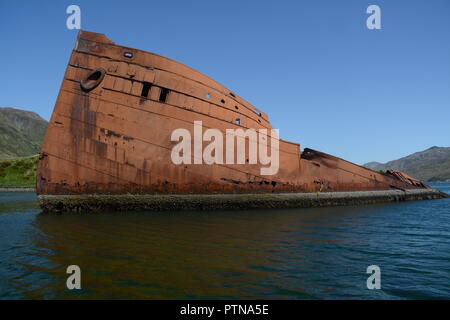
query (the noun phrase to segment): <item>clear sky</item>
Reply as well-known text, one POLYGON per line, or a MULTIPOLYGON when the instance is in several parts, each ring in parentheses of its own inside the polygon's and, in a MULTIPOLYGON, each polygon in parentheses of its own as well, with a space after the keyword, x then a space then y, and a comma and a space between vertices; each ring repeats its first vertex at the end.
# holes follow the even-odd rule
POLYGON ((49 120, 77 32, 66 28, 66 6, 77 3, 81 9, 81 29, 105 34, 115 43, 160 54, 184 63, 211 77, 268 114, 273 126, 280 129, 281 138, 300 143, 302 148, 308 147, 335 155, 360 164, 370 161, 383 162, 434 146, 450 146, 450 0, 349 0, 269 1, 263 0, 103 1, 12 1, 0 0, 1 49, 0 54, 0 106, 18 107, 34 111, 49 120), (366 9, 373 3, 381 8, 381 30, 369 30, 366 26, 366 9))

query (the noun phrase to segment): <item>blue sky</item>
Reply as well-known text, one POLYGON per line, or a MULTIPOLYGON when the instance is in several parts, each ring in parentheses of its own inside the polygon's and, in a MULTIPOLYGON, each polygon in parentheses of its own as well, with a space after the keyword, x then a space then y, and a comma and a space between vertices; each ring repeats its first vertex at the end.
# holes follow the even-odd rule
POLYGON ((184 63, 213 78, 268 114, 274 127, 280 129, 281 138, 300 143, 302 148, 308 147, 332 154, 360 164, 370 161, 386 162, 433 146, 450 146, 450 0, 409 1, 405 0, 277 1, 234 0, 220 1, 132 1, 0 1, 1 48, 0 53, 0 106, 19 107, 37 112, 46 119, 50 117, 77 31, 66 29, 66 7, 72 3, 81 6, 81 27, 86 30, 103 33, 118 44, 157 53, 184 63), (372 4, 380 5, 382 30, 368 30, 366 26, 366 8, 372 4))

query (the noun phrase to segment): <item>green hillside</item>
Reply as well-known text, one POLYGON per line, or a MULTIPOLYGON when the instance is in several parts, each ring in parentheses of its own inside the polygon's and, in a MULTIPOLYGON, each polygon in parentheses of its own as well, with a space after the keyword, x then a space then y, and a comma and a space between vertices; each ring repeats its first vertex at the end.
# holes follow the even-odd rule
POLYGON ((0 159, 22 157, 34 155, 38 153, 44 136, 47 125, 47 121, 43 119, 37 114, 33 112, 12 108, 0 108, 0 159))
POLYGON ((34 187, 35 185, 36 177, 35 179, 38 159, 38 154, 30 157, 26 157, 0 160, 0 187, 34 187))

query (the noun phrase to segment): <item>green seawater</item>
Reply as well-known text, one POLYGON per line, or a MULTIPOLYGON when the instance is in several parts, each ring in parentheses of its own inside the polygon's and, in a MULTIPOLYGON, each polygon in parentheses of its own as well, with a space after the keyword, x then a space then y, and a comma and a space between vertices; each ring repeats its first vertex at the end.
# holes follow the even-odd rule
MULTIPOLYGON (((253 299, 450 299, 450 199, 355 206, 303 209, 202 212, 150 212, 50 215, 41 213, 34 193, 20 192, 0 192, 0 299, 253 299), (367 276, 366 270, 369 265, 378 265, 381 270, 381 290, 368 290, 366 284, 367 276), (68 290, 66 267, 77 264, 81 269, 81 290, 68 290)), ((433 184, 432 186, 450 194, 450 183, 433 184)))

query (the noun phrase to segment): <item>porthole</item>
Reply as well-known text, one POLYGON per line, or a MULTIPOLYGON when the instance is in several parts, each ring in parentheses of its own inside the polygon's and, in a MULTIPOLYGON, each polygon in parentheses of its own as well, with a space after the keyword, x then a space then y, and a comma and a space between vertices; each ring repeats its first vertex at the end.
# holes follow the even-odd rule
POLYGON ((91 91, 92 90, 98 86, 102 81, 106 73, 106 71, 102 68, 98 68, 94 70, 88 75, 88 76, 80 81, 80 85, 83 90, 87 92, 91 91))

